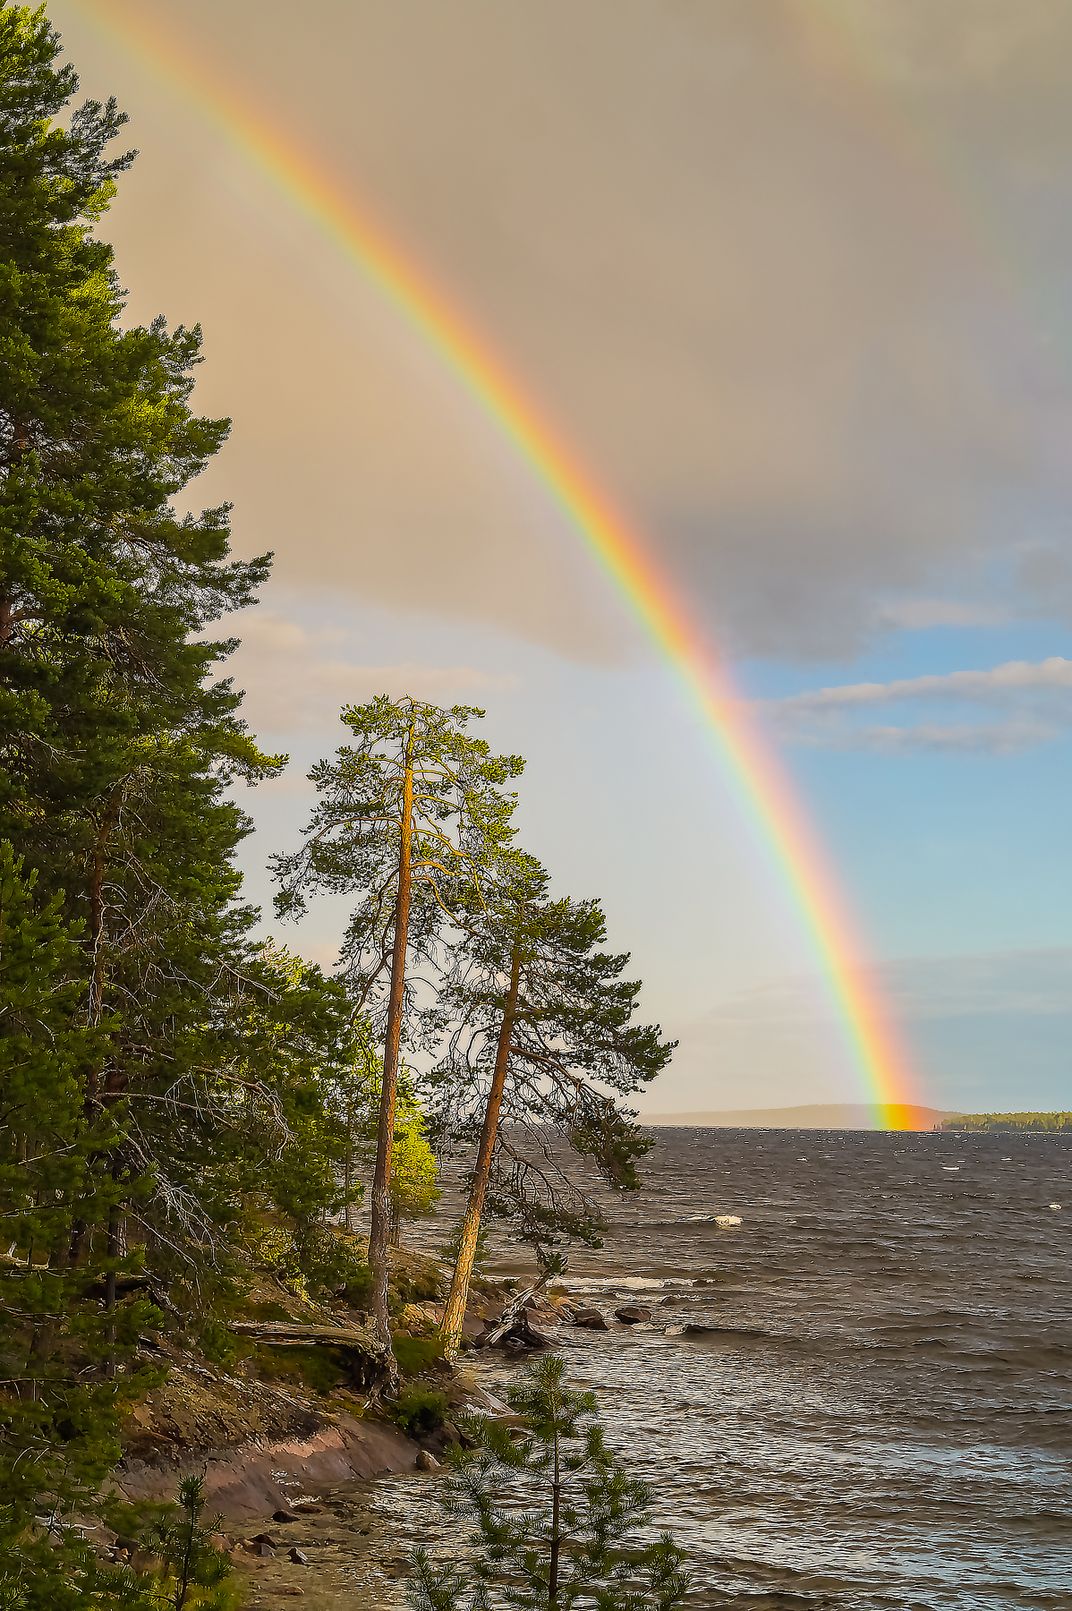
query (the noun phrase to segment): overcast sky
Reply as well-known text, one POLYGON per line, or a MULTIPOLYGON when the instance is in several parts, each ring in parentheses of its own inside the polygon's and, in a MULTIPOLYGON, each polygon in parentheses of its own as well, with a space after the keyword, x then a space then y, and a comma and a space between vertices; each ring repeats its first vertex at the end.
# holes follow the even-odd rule
MULTIPOLYGON (((871 946, 860 967, 877 974, 905 1028, 926 1094, 937 1106, 1067 1105, 1072 1084, 1072 876, 1067 846, 1072 750, 1072 327, 1067 302, 1072 256, 1072 0, 309 0, 299 9, 271 0, 57 0, 50 7, 90 94, 119 96, 141 155, 108 221, 133 316, 202 322, 207 347, 199 404, 234 418, 232 441, 203 482, 204 501, 234 500, 236 547, 278 554, 263 605, 244 619, 238 668, 259 734, 295 761, 285 779, 249 796, 259 829, 244 855, 254 895, 267 902, 266 856, 294 842, 310 800, 303 769, 339 742, 338 705, 382 690, 486 704, 491 742, 528 755, 522 829, 564 892, 604 897, 614 943, 633 952, 647 1008, 682 1045, 649 1105, 660 1110, 858 1098, 860 1085, 808 948, 735 805, 709 740, 627 610, 517 456, 355 269, 168 81, 120 46, 123 15, 156 18, 345 183, 481 331, 643 533, 756 703, 825 839, 871 946)), ((322 908, 300 941, 330 961, 342 912, 322 908)))

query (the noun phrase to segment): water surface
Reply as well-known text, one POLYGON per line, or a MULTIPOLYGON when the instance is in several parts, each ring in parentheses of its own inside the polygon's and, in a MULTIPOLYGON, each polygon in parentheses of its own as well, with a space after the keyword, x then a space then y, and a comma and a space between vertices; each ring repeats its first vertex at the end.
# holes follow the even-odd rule
MULTIPOLYGON (((651 1303, 652 1329, 561 1333, 571 1377, 598 1390, 610 1437, 652 1486, 656 1525, 671 1527, 692 1558, 696 1606, 829 1607, 870 1611, 1072 1611, 1072 1136, 889 1135, 846 1132, 663 1130, 648 1161, 645 1193, 616 1200, 605 1248, 574 1254, 566 1285, 612 1312, 626 1298, 651 1303), (683 1336, 674 1329, 691 1320, 716 1328, 703 1336, 683 1336), (718 1227, 715 1215, 740 1215, 738 1227, 718 1227)), ((370 1498, 368 1549, 405 1553, 413 1538, 442 1535, 433 1480, 406 1477, 379 1485, 370 1498)), ((401 1593, 368 1562, 354 1568, 354 1581, 378 1579, 370 1604, 401 1605, 401 1593)), ((516 1255, 499 1250, 497 1268, 518 1268, 516 1255)), ((482 1369, 503 1382, 510 1367, 488 1363, 482 1369)))

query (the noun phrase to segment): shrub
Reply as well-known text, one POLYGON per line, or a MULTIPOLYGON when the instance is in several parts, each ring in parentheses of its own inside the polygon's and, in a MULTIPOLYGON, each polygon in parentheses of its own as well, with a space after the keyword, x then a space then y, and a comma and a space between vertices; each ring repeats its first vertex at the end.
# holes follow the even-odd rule
POLYGON ((393 1407, 393 1418, 402 1431, 415 1439, 437 1431, 444 1424, 449 1408, 448 1398, 442 1391, 416 1383, 410 1383, 403 1387, 393 1407))

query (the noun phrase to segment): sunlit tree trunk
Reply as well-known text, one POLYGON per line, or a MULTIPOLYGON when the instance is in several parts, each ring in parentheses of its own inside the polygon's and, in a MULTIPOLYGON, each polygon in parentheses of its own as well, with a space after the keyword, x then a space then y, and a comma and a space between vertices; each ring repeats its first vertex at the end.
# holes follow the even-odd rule
POLYGON ((440 1328, 447 1356, 452 1358, 459 1349, 472 1274, 475 1262, 482 1214, 494 1154, 518 1001, 521 963, 520 946, 515 946, 512 958, 510 975, 498 1040, 494 1068, 475 1166, 460 1234, 458 1253, 440 1328))
POLYGON ((369 1263, 372 1276, 372 1320, 374 1333, 388 1360, 388 1390, 397 1385, 397 1368, 394 1364, 389 1312, 389 1252, 391 1217, 390 1177, 396 1115, 412 873, 413 792, 413 754, 414 730, 411 726, 406 743, 400 829, 397 896, 374 1177, 372 1182, 369 1263))

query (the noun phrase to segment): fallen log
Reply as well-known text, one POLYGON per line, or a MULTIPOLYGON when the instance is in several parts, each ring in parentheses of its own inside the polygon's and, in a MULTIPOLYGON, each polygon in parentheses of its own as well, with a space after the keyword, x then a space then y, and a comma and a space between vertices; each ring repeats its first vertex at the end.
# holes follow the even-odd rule
POLYGON ((479 1348, 492 1347, 509 1333, 516 1329, 526 1308, 534 1297, 544 1288, 550 1278, 550 1272, 545 1271, 527 1288, 520 1293, 504 1311, 499 1320, 491 1324, 475 1341, 474 1346, 479 1348))
POLYGON ((376 1352, 376 1346, 371 1333, 358 1325, 333 1324, 280 1321, 234 1321, 230 1328, 236 1333, 269 1345, 297 1346, 308 1345, 350 1347, 376 1352))
POLYGON ((357 1325, 323 1324, 283 1321, 261 1322, 236 1321, 231 1323, 231 1330, 237 1335, 247 1337, 262 1346, 287 1347, 321 1347, 336 1350, 346 1358, 353 1384, 366 1391, 378 1391, 387 1377, 391 1363, 370 1332, 357 1325))

